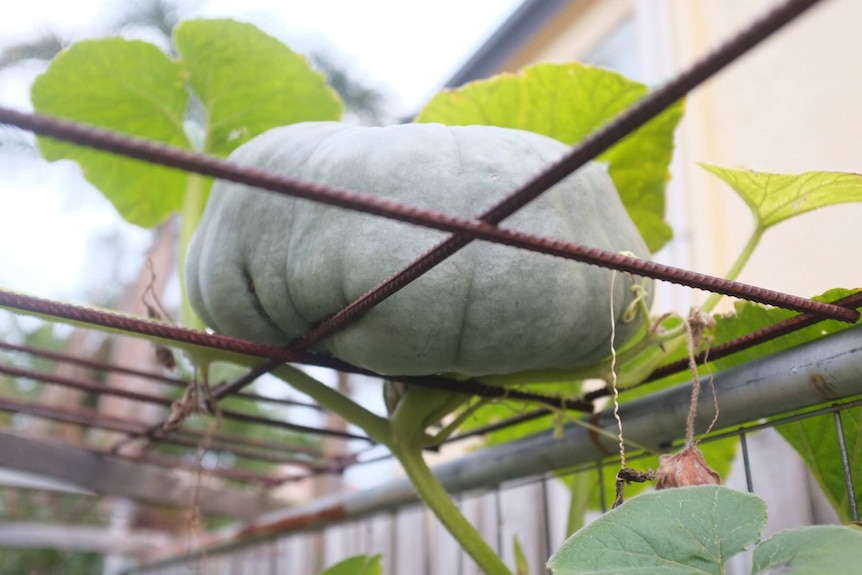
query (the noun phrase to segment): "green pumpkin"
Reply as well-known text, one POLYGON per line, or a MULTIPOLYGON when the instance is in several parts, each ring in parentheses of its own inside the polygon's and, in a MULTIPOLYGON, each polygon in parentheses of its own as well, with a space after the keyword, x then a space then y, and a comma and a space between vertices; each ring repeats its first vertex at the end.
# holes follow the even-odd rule
MULTIPOLYGON (((611 325, 610 300, 611 271, 565 259, 476 240, 342 330, 317 345, 317 351, 385 375, 415 375, 454 372, 472 376, 589 365, 609 356, 611 325)), ((218 332, 267 344, 286 345, 448 237, 446 233, 300 199, 290 198, 219 180, 213 187, 205 212, 190 246, 186 266, 188 297, 203 321, 218 332)), ((483 126, 449 127, 433 124, 412 124, 380 128, 355 127, 337 123, 299 123, 268 131, 236 150, 229 159, 235 163, 275 171, 295 178, 371 194, 413 206, 462 217, 476 217, 561 157, 569 148, 556 140, 525 131, 483 126)), ((501 223, 507 228, 615 252, 626 251, 646 259, 650 254, 625 209, 604 165, 592 162, 501 223)), ((614 294, 617 348, 637 331, 637 322, 623 323, 622 314, 633 298, 629 274, 617 273, 614 294)))

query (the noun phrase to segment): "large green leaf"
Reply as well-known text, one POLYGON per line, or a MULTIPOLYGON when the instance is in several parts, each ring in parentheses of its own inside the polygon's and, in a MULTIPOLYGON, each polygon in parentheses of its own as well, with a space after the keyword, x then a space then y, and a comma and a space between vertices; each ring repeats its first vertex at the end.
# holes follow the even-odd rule
POLYGON ((741 169, 729 169, 707 164, 700 164, 703 168, 719 177, 732 187, 750 208, 761 229, 766 229, 780 222, 806 212, 831 205, 862 201, 862 175, 853 173, 829 172, 809 172, 798 174, 774 174, 741 169))
POLYGON ((640 495, 604 515, 569 538, 549 560, 548 565, 555 575, 636 573, 640 575, 662 575, 723 574, 724 563, 757 539, 766 521, 766 505, 762 500, 752 495, 717 486, 701 486, 671 489, 640 495))
MULTIPOLYGON (((826 415, 781 425, 776 428, 803 458, 840 517, 849 521, 849 500, 845 485, 838 444, 838 437, 833 417, 826 415)), ((740 301, 736 306, 736 313, 731 316, 718 316, 715 337, 716 344, 725 342, 794 316, 796 312, 740 301)), ((834 320, 827 320, 760 345, 713 362, 713 369, 717 371, 808 342, 849 327, 847 323, 834 320)), ((842 411, 842 418, 851 468, 857 477, 862 471, 862 409, 857 407, 842 411)), ((834 289, 812 299, 820 301, 833 301, 851 294, 852 290, 834 289)), ((862 486, 856 483, 856 500, 862 498, 862 486)))
MULTIPOLYGON (((828 414, 809 418, 775 427, 779 432, 805 461, 809 469, 843 522, 851 519, 849 494, 844 479, 844 472, 838 440, 838 435, 833 414, 828 414)), ((840 415, 843 426, 850 468, 852 475, 859 478, 862 467, 862 408, 856 407, 842 411, 840 415)), ((858 480, 854 483, 855 501, 862 501, 862 486, 858 480)))
POLYGON ((174 30, 174 40, 191 84, 206 109, 206 135, 204 151, 223 157, 249 139, 271 128, 303 121, 336 120, 341 117, 341 104, 337 95, 327 84, 323 75, 312 69, 305 57, 295 53, 282 43, 252 25, 232 20, 191 20, 180 23, 174 30))
MULTIPOLYGON (((184 148, 191 147, 182 126, 188 98, 180 66, 150 43, 111 38, 79 42, 61 53, 33 84, 31 98, 36 112, 70 119, 184 148)), ((78 162, 85 177, 105 195, 128 221, 146 227, 154 226, 182 205, 187 175, 180 171, 156 166, 40 136, 38 140, 41 153, 48 160, 71 159, 78 162)))
POLYGON ((378 554, 373 556, 363 555, 354 556, 344 560, 326 569, 319 575, 382 575, 382 567, 381 562, 382 556, 378 554))
POLYGON ((810 526, 780 532, 757 546, 754 553, 752 575, 854 575, 859 573, 862 562, 862 531, 857 528, 836 526, 810 526))
MULTIPOLYGON (((576 144, 647 94, 647 87, 609 70, 573 63, 563 64, 539 64, 526 69, 516 75, 506 74, 469 84, 462 88, 437 94, 417 116, 417 122, 438 122, 449 125, 483 124, 522 129, 544 134, 570 145, 576 144)), ((631 216, 652 251, 657 251, 672 237, 672 231, 664 219, 664 189, 669 176, 668 168, 673 150, 673 132, 682 115, 683 105, 680 101, 600 157, 610 165, 610 173, 631 216)))
MULTIPOLYGON (((202 123, 193 129, 204 134, 201 151, 223 157, 249 139, 270 128, 300 121, 339 119, 342 104, 323 78, 305 59, 252 25, 230 20, 196 20, 180 23, 174 34, 181 61, 175 62, 150 43, 113 38, 79 42, 60 54, 34 84, 31 96, 35 110, 188 149, 192 147, 185 129, 190 85, 203 103, 202 117, 191 120, 202 123)), ((186 240, 202 212, 210 182, 176 171, 40 137, 40 150, 48 160, 71 159, 78 162, 86 178, 96 186, 128 221, 148 228, 158 224, 172 213, 181 210, 188 221, 186 240)))
MULTIPOLYGON (((795 311, 768 307, 750 302, 740 301, 735 303, 735 314, 715 315, 716 325, 712 346, 719 345, 797 315, 795 311)), ((710 362, 714 371, 718 371, 818 339, 822 336, 848 328, 851 324, 836 320, 826 320, 753 347, 748 348, 723 358, 710 362)), ((835 288, 811 299, 822 302, 832 302, 852 294, 857 290, 835 288)))

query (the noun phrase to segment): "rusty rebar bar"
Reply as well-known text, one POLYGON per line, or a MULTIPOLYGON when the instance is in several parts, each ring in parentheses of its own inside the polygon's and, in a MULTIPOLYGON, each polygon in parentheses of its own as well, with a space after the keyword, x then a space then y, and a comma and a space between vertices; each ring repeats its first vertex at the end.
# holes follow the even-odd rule
MULTIPOLYGON (((304 349, 342 328, 361 314, 401 289, 474 239, 481 239, 696 288, 802 312, 810 312, 845 321, 856 321, 857 313, 803 298, 615 253, 496 227, 482 220, 465 219, 411 207, 373 196, 306 182, 258 169, 240 167, 220 159, 56 118, 19 112, 0 107, 0 122, 26 128, 40 134, 156 163, 258 187, 263 189, 457 234, 412 263, 303 336, 290 350, 304 349)), ((593 157, 583 150, 602 151, 627 134, 620 131, 638 127, 653 117, 654 98, 650 94, 621 116, 625 122, 613 121, 550 169, 556 173, 561 165, 575 169, 593 157)), ((502 209, 488 212, 481 217, 498 218, 502 209)), ((680 85, 672 83, 654 94, 668 94, 665 88, 680 85)), ((514 200, 506 203, 510 210, 514 200)), ((518 191, 517 198, 525 197, 518 191)))
MULTIPOLYGON (((155 381, 175 387, 187 387, 190 382, 181 378, 169 376, 161 373, 150 372, 109 363, 38 348, 32 346, 12 344, 8 342, 0 341, 0 349, 8 351, 75 365, 99 372, 111 372, 155 381)), ((319 411, 323 410, 319 405, 288 399, 280 398, 245 392, 237 392, 232 397, 247 400, 313 409, 319 411)))
MULTIPOLYGON (((707 359, 716 360, 770 341, 826 320, 826 318, 809 314, 800 314, 715 346, 708 351, 697 354, 694 358, 698 364, 703 364, 707 359)), ((535 410, 453 436, 446 442, 452 442, 514 426, 527 421, 551 414, 550 410, 544 408, 535 410)), ((641 385, 645 385, 663 378, 690 369, 687 358, 663 365, 652 372, 642 383, 622 391, 624 393, 641 385)), ((862 307, 862 290, 831 302, 832 304, 853 309, 862 307)), ((600 388, 584 395, 583 400, 591 403, 596 399, 607 396, 611 392, 606 388, 600 388)))
MULTIPOLYGON (((650 93, 578 144, 565 156, 514 193, 479 216, 480 222, 495 225, 522 207, 652 119, 696 87, 820 0, 790 0, 774 9, 662 87, 650 93)), ((560 250, 543 251, 549 254, 624 271, 781 307, 790 307, 786 294, 766 293, 759 288, 640 260, 571 244, 563 246, 561 242, 555 242, 560 250)), ((373 288, 339 312, 303 336, 299 347, 307 347, 339 330, 379 302, 395 293, 468 244, 479 235, 455 234, 373 288)), ((816 313, 810 303, 794 302, 791 310, 816 313)), ((855 321, 860 315, 837 313, 834 318, 855 321)), ((500 242, 519 247, 525 247, 499 238, 500 242)))
MULTIPOLYGON (((811 314, 801 314, 787 319, 713 347, 707 352, 701 352, 695 358, 697 363, 702 364, 706 359, 715 360, 728 356, 740 351, 754 347, 788 334, 816 324, 826 320, 825 318, 811 314)), ((654 381, 675 373, 689 369, 688 359, 684 359, 662 366, 657 369, 647 378, 647 382, 654 381)), ((834 305, 856 310, 862 305, 862 290, 830 303, 834 305)))
MULTIPOLYGON (((353 366, 337 359, 247 341, 231 337, 192 330, 133 316, 26 295, 0 288, 0 305, 48 316, 101 326, 133 333, 156 336, 162 339, 255 356, 270 360, 253 368, 237 380, 242 386, 284 362, 292 361, 380 378, 379 374, 353 366)), ((438 376, 395 376, 400 380, 418 385, 430 386, 482 397, 507 397, 581 411, 588 411, 592 408, 588 404, 574 400, 562 401, 558 398, 485 385, 472 380, 457 381, 438 376)), ((236 382, 213 389, 213 394, 218 398, 228 394, 236 382)))
MULTIPOLYGON (((82 381, 54 374, 0 364, 0 372, 13 377, 20 377, 43 383, 58 385, 91 393, 121 397, 125 399, 159 405, 169 409, 175 400, 171 398, 111 387, 91 382, 82 381)), ((333 437, 341 439, 357 439, 368 440, 363 436, 334 430, 311 427, 251 414, 230 410, 222 409, 221 414, 223 418, 251 423, 256 423, 289 430, 294 432, 333 437)))
POLYGON ((135 455, 121 454, 114 454, 106 450, 98 450, 82 445, 76 447, 88 450, 96 454, 114 457, 119 457, 134 462, 147 464, 170 469, 182 469, 195 473, 199 471, 206 475, 207 474, 241 483, 256 483, 268 488, 280 485, 283 481, 291 478, 290 476, 268 475, 233 468, 217 467, 203 467, 197 464, 184 461, 180 459, 158 455, 144 453, 135 455))
MULTIPOLYGON (((0 396, 0 410, 16 413, 23 413, 36 417, 75 425, 88 428, 100 429, 120 433, 142 433, 146 428, 146 424, 125 419, 105 415, 91 409, 54 406, 0 396)), ((213 451, 229 451, 242 458, 278 464, 302 466, 318 472, 328 472, 337 468, 328 461, 276 455, 256 449, 246 449, 230 444, 225 444, 214 437, 210 439, 208 450, 213 451)), ((176 435, 165 434, 150 438, 159 443, 165 443, 190 448, 199 448, 203 439, 192 434, 192 439, 184 439, 176 435)))

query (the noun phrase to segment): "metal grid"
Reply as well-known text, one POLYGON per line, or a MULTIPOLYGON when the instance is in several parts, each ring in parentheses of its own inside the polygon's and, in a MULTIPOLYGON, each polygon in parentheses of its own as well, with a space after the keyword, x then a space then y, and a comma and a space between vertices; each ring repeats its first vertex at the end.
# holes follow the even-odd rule
MULTIPOLYGON (((0 289, 0 305, 25 313, 109 328, 117 331, 156 337, 165 342, 183 342, 262 358, 260 363, 240 377, 213 390, 212 400, 232 398, 320 410, 319 406, 276 399, 242 391, 251 382, 286 361, 331 368, 347 373, 377 375, 344 362, 307 351, 316 343, 338 331, 472 241, 488 241, 653 278, 800 312, 798 316, 714 348, 709 355, 714 358, 740 351, 828 318, 854 323, 860 317, 855 308, 862 306, 862 293, 827 304, 601 250, 529 235, 497 226, 500 222, 649 120, 809 8, 818 0, 792 0, 780 5, 661 88, 654 91, 570 151, 565 157, 487 212, 472 219, 452 217, 353 192, 303 182, 259 170, 243 168, 218 159, 58 119, 0 108, 0 122, 47 136, 159 164, 254 186, 273 192, 394 219, 447 232, 454 235, 283 349, 173 326, 166 323, 54 301, 0 289)), ((172 429, 105 417, 92 410, 65 408, 0 397, 0 409, 89 428, 119 432, 125 436, 106 449, 79 444, 74 447, 105 461, 121 459, 131 463, 194 470, 198 464, 151 453, 151 446, 163 444, 196 447, 205 438, 202 432, 184 428, 172 429), (122 448, 134 440, 145 447, 134 455, 124 454, 122 448)), ((367 446, 336 457, 328 457, 321 448, 281 441, 262 441, 220 432, 208 436, 209 449, 228 451, 246 460, 291 466, 296 472, 255 473, 217 467, 204 472, 236 484, 262 489, 325 474, 341 474, 347 467, 369 461, 367 446)), ((606 391, 599 391, 574 400, 488 386, 475 381, 455 381, 435 376, 396 378, 408 384, 431 386, 479 396, 526 400, 588 413, 593 412, 593 401, 606 391)), ((171 400, 165 396, 109 388, 100 384, 17 367, 11 362, 0 366, 0 373, 43 383, 170 408, 171 400)), ((58 363, 76 364, 103 373, 115 372, 156 381, 168 388, 185 388, 191 381, 3 342, 0 347, 6 354, 45 358, 58 363)), ((221 409, 223 418, 337 440, 373 442, 364 436, 326 427, 310 427, 232 409, 221 409)), ((456 441, 549 414, 549 410, 536 410, 485 428, 463 433, 449 440, 456 441)), ((677 363, 659 368, 648 381, 687 369, 687 364, 677 363)))
MULTIPOLYGON (((279 573, 288 565, 297 550, 287 550, 287 545, 295 538, 321 535, 331 524, 352 524, 367 531, 375 519, 386 518, 389 539, 382 542, 367 536, 353 552, 369 554, 384 553, 384 572, 396 573, 399 535, 397 525, 399 515, 416 512, 410 501, 397 505, 379 505, 356 515, 334 518, 319 517, 307 522, 298 521, 285 528, 267 533, 263 530, 254 537, 231 537, 216 542, 204 552, 177 548, 175 556, 135 567, 125 571, 126 575, 168 575, 193 571, 204 566, 210 573, 279 573), (245 557, 255 557, 258 562, 251 566, 245 557)), ((517 522, 517 518, 506 517, 502 502, 511 493, 525 487, 538 487, 540 507, 535 515, 538 519, 539 557, 547 558, 561 543, 557 527, 552 523, 553 509, 556 503, 549 494, 549 486, 557 480, 565 481, 578 474, 595 471, 599 478, 600 499, 603 513, 609 509, 613 495, 605 492, 601 479, 604 473, 613 473, 617 460, 599 459, 552 473, 539 473, 454 495, 459 507, 464 508, 469 502, 485 498, 492 498, 490 524, 498 526, 490 533, 484 533, 500 556, 512 553, 511 542, 505 540, 501 526, 507 522, 517 522)), ((702 438, 702 444, 738 437, 746 490, 750 493, 763 495, 753 478, 748 446, 748 438, 760 431, 816 417, 831 417, 838 433, 838 445, 853 520, 859 522, 859 516, 854 497, 853 477, 843 433, 841 412, 862 406, 861 398, 758 423, 751 423, 702 438)), ((435 571, 434 562, 441 560, 432 553, 424 555, 422 563, 414 567, 413 572, 431 573, 435 571)), ((456 574, 474 573, 476 568, 467 557, 460 555, 457 564, 456 574)), ((635 464, 648 454, 638 453, 628 459, 635 464)), ((418 539, 428 538, 428 533, 413 534, 418 539)))

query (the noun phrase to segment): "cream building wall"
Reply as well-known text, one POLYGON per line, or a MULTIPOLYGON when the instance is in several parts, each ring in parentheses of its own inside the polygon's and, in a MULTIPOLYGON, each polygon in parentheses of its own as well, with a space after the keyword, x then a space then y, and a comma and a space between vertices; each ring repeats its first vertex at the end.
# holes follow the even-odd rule
MULTIPOLYGON (((862 2, 855 0, 826 0, 691 94, 677 140, 678 147, 669 194, 669 217, 676 231, 676 240, 659 256, 664 262, 720 276, 730 267, 753 226, 748 209, 725 184, 695 165, 699 162, 785 173, 819 170, 862 172, 862 80, 857 61, 862 52, 862 2)), ((588 58, 611 33, 629 20, 634 23, 640 80, 655 85, 684 69, 774 5, 777 0, 573 0, 502 67, 509 72, 539 61, 561 62, 588 58)), ((832 287, 862 287, 862 266, 854 265, 858 257, 856 248, 862 241, 862 203, 822 209, 770 229, 739 280, 808 297, 832 287)), ((667 287, 662 295, 682 310, 706 297, 702 292, 667 287)))
MULTIPOLYGON (((826 0, 692 93, 687 100, 686 113, 678 131, 672 181, 668 189, 668 218, 675 230, 675 238, 657 257, 663 262, 714 275, 725 275, 754 227, 747 206, 722 182, 697 166, 697 162, 783 173, 823 170, 862 172, 862 78, 857 61, 862 54, 862 0, 826 0)), ((570 0, 554 19, 530 39, 501 68, 512 72, 532 63, 600 60, 606 63, 617 60, 640 80, 655 86, 683 70, 779 2, 775 0, 570 0)), ((747 283, 804 296, 816 295, 831 287, 862 287, 862 266, 857 265, 862 237, 862 203, 820 209, 770 229, 739 279, 747 283)), ((770 518, 764 537, 789 526, 837 520, 802 462, 775 431, 769 430, 749 437, 755 493, 768 501, 770 518)), ((657 294, 656 309, 686 311, 709 294, 675 286, 661 285, 657 294)), ((741 464, 724 480, 733 487, 746 489, 741 464)), ((750 573, 750 558, 737 557, 730 569, 732 573, 750 573)))

